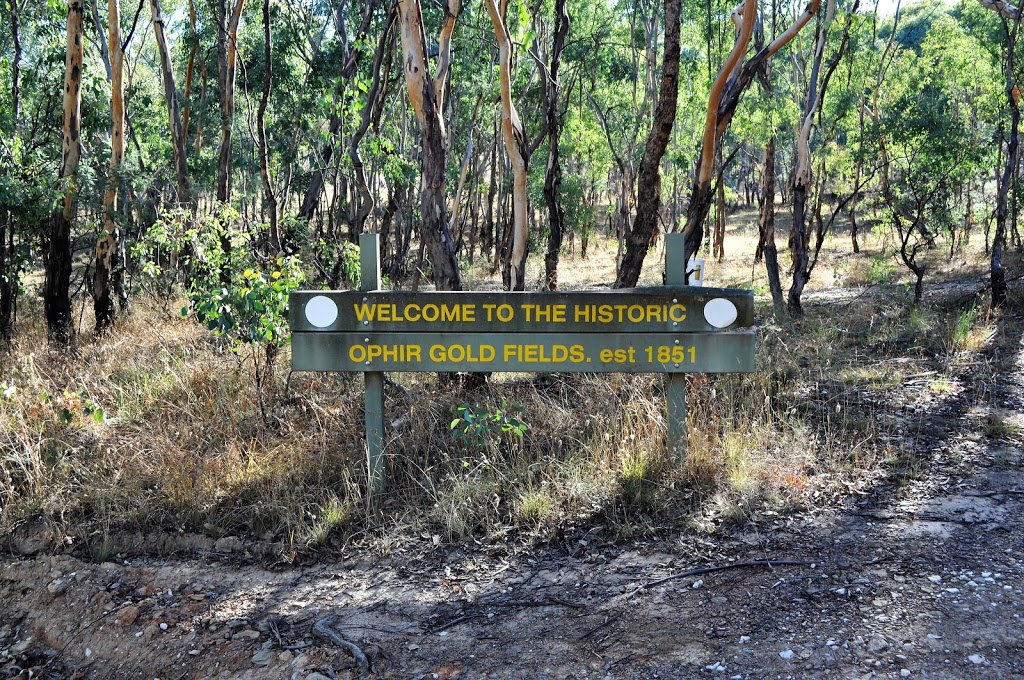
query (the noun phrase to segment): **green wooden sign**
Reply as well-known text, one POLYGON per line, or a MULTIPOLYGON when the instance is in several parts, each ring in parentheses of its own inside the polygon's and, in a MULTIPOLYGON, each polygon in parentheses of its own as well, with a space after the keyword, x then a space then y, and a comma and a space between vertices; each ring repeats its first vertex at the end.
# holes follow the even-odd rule
POLYGON ((291 295, 289 323, 294 332, 364 331, 506 333, 635 333, 658 332, 679 333, 708 332, 751 326, 754 316, 752 291, 743 290, 682 287, 657 288, 605 291, 508 293, 503 292, 315 291, 298 291, 291 295))
POLYGON ((379 238, 365 233, 360 237, 362 286, 360 291, 297 291, 289 297, 289 320, 292 331, 292 369, 298 371, 337 371, 364 372, 366 439, 371 490, 380 492, 384 483, 383 442, 384 418, 383 373, 389 371, 486 372, 667 372, 668 447, 678 460, 685 449, 686 373, 752 372, 755 361, 754 312, 752 291, 684 286, 683 234, 669 234, 666 238, 666 287, 553 293, 380 291, 379 238))
POLYGON ((474 333, 450 332, 428 333, 401 333, 369 332, 363 333, 293 333, 292 345, 293 370, 318 371, 555 372, 684 373, 750 372, 754 367, 754 332, 669 334, 665 333, 474 333))

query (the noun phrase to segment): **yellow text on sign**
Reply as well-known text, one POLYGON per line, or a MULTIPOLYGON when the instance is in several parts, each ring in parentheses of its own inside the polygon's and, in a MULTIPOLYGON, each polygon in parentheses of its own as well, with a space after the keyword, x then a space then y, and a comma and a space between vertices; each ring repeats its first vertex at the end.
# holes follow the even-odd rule
POLYGON ((496 323, 509 323, 517 320, 527 323, 564 323, 568 321, 597 325, 617 323, 681 323, 687 318, 686 306, 679 303, 621 304, 576 304, 571 307, 565 303, 553 304, 523 303, 518 305, 490 303, 439 304, 429 303, 362 303, 354 305, 356 320, 362 322, 417 323, 421 322, 447 324, 483 322, 496 323))

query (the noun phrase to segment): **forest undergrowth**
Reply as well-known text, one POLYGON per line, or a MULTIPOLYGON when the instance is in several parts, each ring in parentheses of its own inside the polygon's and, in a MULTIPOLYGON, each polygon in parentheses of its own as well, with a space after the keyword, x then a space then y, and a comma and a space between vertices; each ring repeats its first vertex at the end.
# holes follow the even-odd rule
MULTIPOLYGON (((118 532, 171 532, 271 542, 282 558, 366 543, 386 552, 408 535, 447 544, 474 537, 524 544, 603 524, 621 537, 683 527, 707 533, 742 522, 757 510, 794 511, 836 504, 885 480, 898 484, 915 476, 915 436, 944 401, 969 393, 988 428, 1017 433, 1018 426, 989 413, 985 398, 1024 331, 1018 301, 997 312, 990 311, 977 279, 963 275, 915 308, 909 288, 871 254, 839 256, 837 247, 824 259, 820 277, 836 285, 810 301, 805 320, 776 319, 749 262, 718 266, 716 284, 752 286, 759 292, 757 368, 754 374, 689 377, 687 454, 680 463, 665 455, 665 377, 621 374, 499 374, 485 384, 429 374, 392 374, 386 385, 387 493, 368 497, 362 429, 362 376, 353 374, 290 373, 288 348, 279 353, 258 384, 252 364, 266 358, 235 353, 191 319, 180 318, 176 301, 154 298, 102 337, 81 336, 73 359, 47 350, 44 327, 23 324, 11 354, 0 361, 0 533, 40 532, 53 549, 81 550, 102 561, 116 549, 118 532)), ((576 268, 579 288, 605 273, 583 266, 576 268)))

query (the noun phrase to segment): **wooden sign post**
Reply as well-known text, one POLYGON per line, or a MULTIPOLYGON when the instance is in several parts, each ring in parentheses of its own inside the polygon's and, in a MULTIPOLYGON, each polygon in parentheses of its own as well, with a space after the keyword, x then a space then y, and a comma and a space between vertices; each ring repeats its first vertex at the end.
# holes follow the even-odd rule
POLYGON ((661 287, 597 291, 551 292, 416 292, 380 290, 379 243, 377 235, 365 234, 359 239, 362 253, 361 284, 359 291, 298 291, 291 294, 289 304, 293 370, 363 372, 365 376, 365 413, 370 489, 380 491, 384 484, 383 441, 383 373, 389 371, 454 372, 589 372, 668 373, 668 449, 678 461, 685 454, 686 373, 750 372, 754 370, 753 292, 745 290, 684 286, 682 234, 669 234, 666 240, 666 285, 661 287))

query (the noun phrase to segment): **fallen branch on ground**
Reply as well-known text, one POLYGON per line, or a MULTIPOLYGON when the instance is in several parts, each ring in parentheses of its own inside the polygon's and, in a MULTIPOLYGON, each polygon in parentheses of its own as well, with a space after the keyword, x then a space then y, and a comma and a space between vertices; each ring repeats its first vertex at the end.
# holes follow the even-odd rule
POLYGON ((313 632, 318 635, 327 639, 346 650, 353 656, 359 665, 360 669, 365 672, 370 670, 370 665, 364 652, 355 644, 343 638, 335 631, 331 628, 331 624, 338 618, 334 616, 328 616, 316 622, 313 627, 313 632))
POLYGON ((812 564, 806 561, 786 560, 778 560, 770 559, 764 560, 743 562, 695 569, 670 575, 640 586, 630 592, 627 597, 631 597, 642 590, 662 584, 676 579, 739 568, 754 567, 770 567, 787 565, 792 566, 804 566, 812 564))

